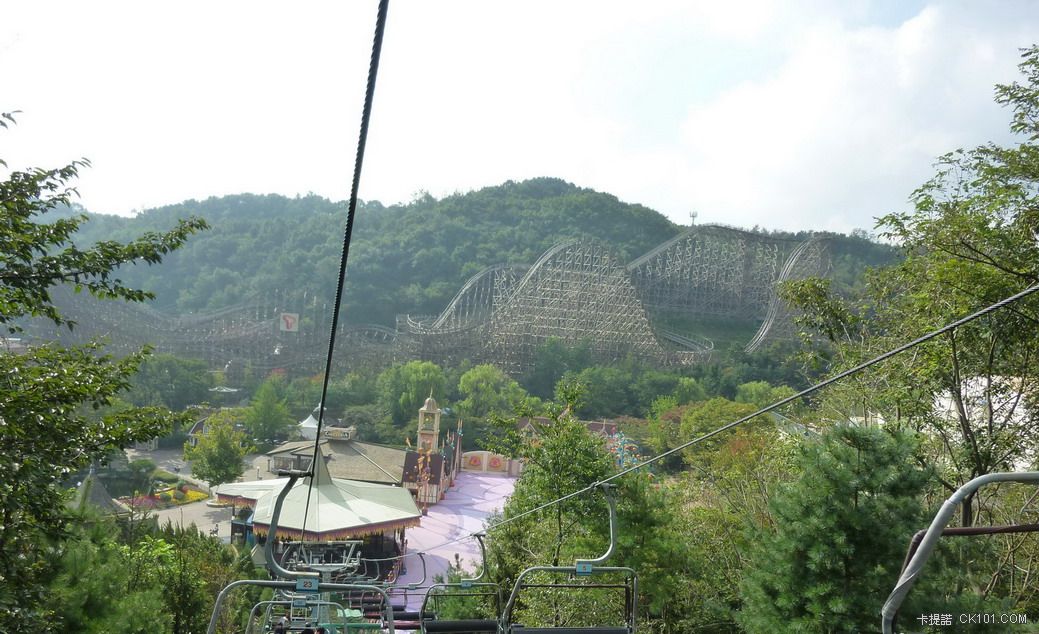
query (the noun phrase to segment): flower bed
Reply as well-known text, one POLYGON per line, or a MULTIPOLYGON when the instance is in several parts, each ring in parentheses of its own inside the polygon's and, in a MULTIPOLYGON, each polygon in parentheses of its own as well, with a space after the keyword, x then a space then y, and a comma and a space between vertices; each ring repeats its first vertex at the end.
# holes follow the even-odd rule
POLYGON ((136 509, 143 510, 153 510, 170 508, 180 505, 188 504, 206 499, 210 496, 204 492, 182 484, 181 488, 172 488, 161 490, 150 496, 144 495, 120 498, 121 502, 136 509))

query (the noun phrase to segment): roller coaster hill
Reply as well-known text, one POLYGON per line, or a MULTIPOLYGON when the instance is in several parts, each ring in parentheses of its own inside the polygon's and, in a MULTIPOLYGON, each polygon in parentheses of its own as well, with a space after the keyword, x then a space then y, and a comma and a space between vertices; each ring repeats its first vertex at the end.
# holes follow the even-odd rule
MULTIPOLYGON (((631 358, 663 366, 689 365, 709 361, 715 342, 689 329, 679 332, 666 324, 729 321, 757 324, 756 332, 742 344, 749 353, 769 341, 793 338, 793 315, 776 294, 783 281, 830 274, 830 235, 794 239, 719 225, 695 225, 625 265, 607 245, 585 238, 556 243, 528 267, 503 264, 486 268, 464 283, 439 316, 398 315, 394 326, 342 323, 337 329, 341 353, 336 366, 351 368, 420 359, 448 366, 459 362, 492 363, 513 375, 531 370, 537 349, 552 338, 569 346, 586 345, 599 363, 631 358)), ((34 335, 71 344, 102 337, 109 341, 109 351, 117 354, 150 344, 156 352, 203 360, 232 374, 235 369, 303 371, 317 367, 326 352, 330 307, 306 296, 300 301, 285 300, 287 293, 271 293, 213 313, 174 317, 145 306, 101 302, 82 294, 56 292, 60 310, 77 322, 75 330, 46 331, 35 327, 34 335)))

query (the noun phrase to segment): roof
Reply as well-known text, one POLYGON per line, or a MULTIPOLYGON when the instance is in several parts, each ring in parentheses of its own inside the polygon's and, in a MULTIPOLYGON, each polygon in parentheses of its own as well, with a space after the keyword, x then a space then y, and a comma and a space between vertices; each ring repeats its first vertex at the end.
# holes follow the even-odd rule
POLYGON ((326 443, 328 460, 327 467, 333 477, 380 483, 399 484, 402 480, 407 452, 403 449, 354 440, 344 440, 328 439, 326 443))
POLYGON ((305 420, 299 422, 297 426, 311 428, 316 428, 319 422, 312 412, 305 420))
MULTIPOLYGON (((618 429, 617 421, 578 421, 587 428, 590 433, 605 436, 611 436, 617 433, 618 429)), ((538 416, 531 419, 526 417, 518 419, 516 425, 517 431, 536 431, 534 423, 543 426, 552 424, 552 418, 538 416)))
POLYGON ((113 499, 102 482, 92 470, 78 487, 72 503, 74 508, 81 510, 88 505, 105 515, 122 515, 129 514, 130 510, 124 505, 113 499))
POLYGON ((439 409, 435 400, 431 394, 425 401, 423 406, 420 411, 431 413, 435 413, 439 411, 439 409))
MULTIPOLYGON (((314 444, 313 440, 295 441, 285 443, 267 452, 266 455, 271 456, 277 456, 287 454, 299 453, 301 449, 312 455, 314 444)), ((322 440, 321 445, 328 441, 322 440)))
MULTIPOLYGON (((348 480, 331 477, 323 462, 319 461, 315 468, 312 490, 310 486, 311 478, 300 480, 286 496, 278 528, 278 536, 298 538, 305 522, 304 540, 324 541, 351 538, 418 525, 421 515, 409 492, 401 487, 348 480)), ((286 483, 283 479, 280 485, 270 486, 268 492, 257 500, 253 520, 254 531, 261 534, 268 532, 276 499, 286 483)), ((273 481, 259 481, 270 485, 273 481)))
MULTIPOLYGON (((378 483, 397 484, 401 482, 404 469, 406 452, 404 449, 350 439, 323 438, 319 443, 322 453, 326 458, 327 467, 332 477, 378 483)), ((273 457, 284 457, 292 455, 313 456, 314 441, 298 441, 286 443, 270 451, 266 455, 273 457)))

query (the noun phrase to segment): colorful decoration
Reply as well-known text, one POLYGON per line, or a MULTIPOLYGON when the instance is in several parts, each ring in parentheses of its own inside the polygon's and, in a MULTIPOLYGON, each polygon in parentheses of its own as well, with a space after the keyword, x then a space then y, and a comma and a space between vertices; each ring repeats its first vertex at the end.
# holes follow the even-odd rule
POLYGON ((616 465, 622 469, 640 463, 642 458, 639 453, 639 446, 620 431, 606 438, 606 450, 613 455, 616 465))

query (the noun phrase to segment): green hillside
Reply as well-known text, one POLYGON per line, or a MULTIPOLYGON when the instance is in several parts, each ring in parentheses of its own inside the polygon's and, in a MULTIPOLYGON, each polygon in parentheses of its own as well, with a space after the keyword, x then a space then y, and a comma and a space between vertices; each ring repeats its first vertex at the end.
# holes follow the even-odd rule
MULTIPOLYGON (((385 206, 376 201, 359 204, 348 272, 346 315, 350 321, 392 324, 396 313, 426 314, 440 311, 466 279, 485 267, 500 263, 529 264, 556 242, 571 237, 593 237, 611 245, 623 258, 630 259, 675 235, 681 229, 660 214, 643 206, 624 203, 611 195, 583 189, 557 179, 541 178, 518 183, 512 182, 438 200, 426 195, 404 205, 385 206)), ((94 215, 81 240, 118 239, 171 226, 177 218, 195 215, 205 218, 213 229, 193 238, 187 246, 156 267, 134 266, 123 272, 125 280, 157 292, 156 308, 172 312, 206 311, 233 305, 256 293, 279 291, 295 298, 304 294, 332 299, 346 215, 345 205, 315 196, 293 198, 247 194, 180 203, 143 212, 134 219, 94 215)))
MULTIPOLYGON (((392 325, 398 313, 431 314, 441 311, 466 279, 487 266, 502 263, 529 265, 557 241, 584 236, 608 243, 623 261, 630 261, 683 230, 655 210, 552 178, 517 181, 438 199, 424 194, 408 204, 385 206, 376 201, 362 202, 358 210, 346 285, 345 312, 348 322, 392 325)), ((79 239, 84 242, 106 239, 124 240, 143 232, 167 229, 178 219, 192 215, 204 217, 213 228, 191 239, 183 249, 169 255, 160 266, 130 266, 121 273, 128 283, 156 291, 155 308, 171 313, 205 312, 232 306, 258 294, 275 293, 286 301, 297 301, 304 296, 332 302, 346 215, 345 204, 314 196, 292 198, 243 194, 177 204, 145 211, 133 218, 93 215, 79 239)), ((840 236, 834 242, 835 272, 843 285, 855 285, 865 266, 890 261, 892 250, 859 237, 840 236)))

